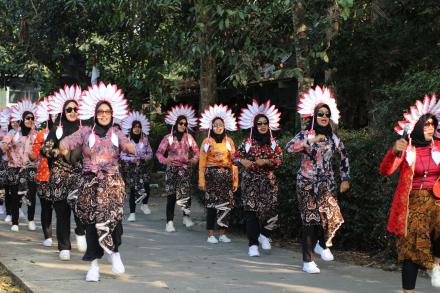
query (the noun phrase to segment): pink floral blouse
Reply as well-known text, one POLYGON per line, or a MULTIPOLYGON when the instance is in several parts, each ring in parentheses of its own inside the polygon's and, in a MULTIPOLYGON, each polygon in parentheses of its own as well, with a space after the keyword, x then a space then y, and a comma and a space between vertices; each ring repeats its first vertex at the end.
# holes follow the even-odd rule
POLYGON ((165 164, 166 159, 170 159, 173 166, 182 167, 188 167, 191 165, 190 160, 190 150, 192 150, 193 158, 199 159, 200 152, 196 142, 192 135, 185 133, 182 138, 180 142, 178 140, 175 136, 173 142, 170 146, 169 141, 170 134, 166 135, 162 140, 157 150, 156 155, 160 163, 165 164), (168 156, 166 157, 164 155, 168 150, 168 156), (190 147, 189 142, 192 142, 190 147))
POLYGON ((9 144, 9 149, 7 153, 8 159, 8 167, 29 168, 36 168, 38 164, 38 160, 32 162, 29 158, 29 156, 32 152, 32 147, 37 133, 35 130, 31 130, 27 136, 22 136, 19 128, 18 131, 19 135, 17 140, 13 139, 15 138, 18 130, 12 129, 7 134, 3 139, 1 144, 9 144))
POLYGON ((134 141, 130 141, 135 145, 136 150, 136 154, 130 154, 125 152, 121 152, 120 159, 126 162, 134 162, 137 160, 143 160, 147 161, 152 159, 153 155, 153 153, 149 142, 147 138, 143 138, 139 140, 139 143, 135 143, 134 141))

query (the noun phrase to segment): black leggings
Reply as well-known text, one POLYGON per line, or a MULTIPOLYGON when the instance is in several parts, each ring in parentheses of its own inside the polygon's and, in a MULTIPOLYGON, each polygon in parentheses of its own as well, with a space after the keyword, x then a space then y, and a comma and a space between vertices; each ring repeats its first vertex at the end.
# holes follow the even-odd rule
MULTIPOLYGON (((86 232, 87 250, 82 259, 85 261, 92 261, 96 259, 101 259, 104 254, 103 248, 99 245, 97 232, 95 224, 88 224, 84 227, 86 228, 86 232)), ((119 222, 116 226, 111 235, 115 246, 114 252, 118 252, 118 248, 122 242, 122 237, 123 231, 122 222, 119 222)))
MULTIPOLYGON (((137 194, 134 188, 131 188, 130 190, 129 205, 130 209, 130 213, 135 213, 136 207, 135 199, 137 194)), ((142 204, 148 204, 150 194, 150 190, 149 183, 145 183, 144 186, 145 191, 146 193, 146 197, 142 200, 142 204)))
POLYGON ((53 205, 52 201, 50 201, 42 197, 40 197, 41 211, 41 223, 44 236, 45 239, 52 238, 52 221, 53 205))
MULTIPOLYGON (((12 200, 11 198, 11 202, 12 223, 14 225, 18 225, 20 203, 22 196, 18 194, 19 186, 18 184, 16 185, 10 185, 10 189, 12 200)), ((27 197, 32 205, 28 206, 27 215, 28 221, 33 221, 35 212, 36 198, 37 184, 34 182, 29 182, 28 184, 27 197)))
MULTIPOLYGON (((171 194, 167 196, 167 201, 166 212, 167 222, 172 221, 174 220, 174 216, 176 201, 176 194, 171 194)), ((186 212, 183 212, 183 216, 189 216, 184 213, 186 212)))
POLYGON ((325 249, 327 248, 324 237, 324 231, 322 227, 318 225, 303 225, 302 230, 302 242, 303 262, 310 262, 314 259, 312 257, 314 248, 318 240, 321 247, 325 249))
POLYGON ((252 211, 245 211, 246 223, 246 229, 247 235, 249 242, 249 246, 256 245, 258 246, 259 244, 258 238, 260 234, 264 235, 265 237, 270 238, 270 231, 265 228, 261 225, 259 220, 257 217, 256 212, 252 211))
MULTIPOLYGON (((71 210, 69 204, 68 206, 67 200, 60 200, 62 201, 57 201, 52 204, 55 210, 57 222, 56 229, 57 238, 58 242, 58 247, 59 251, 64 250, 71 250, 70 232, 71 230, 71 210)), ((74 215, 76 225, 75 232, 76 235, 85 235, 85 226, 79 219, 79 218, 74 215)))
POLYGON ((12 201, 10 189, 9 185, 5 185, 4 187, 5 191, 5 200, 4 202, 6 211, 6 215, 11 215, 12 213, 11 209, 12 203, 12 201))

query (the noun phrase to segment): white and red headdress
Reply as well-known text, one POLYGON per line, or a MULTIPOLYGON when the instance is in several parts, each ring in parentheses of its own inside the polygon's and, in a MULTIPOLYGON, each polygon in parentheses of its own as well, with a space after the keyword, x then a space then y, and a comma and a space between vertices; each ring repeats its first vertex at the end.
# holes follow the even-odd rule
POLYGON ((268 120, 269 124, 269 128, 271 140, 271 146, 274 150, 276 146, 276 142, 272 135, 272 131, 279 130, 279 123, 281 114, 275 106, 270 104, 270 101, 259 105, 257 101, 253 99, 252 104, 249 104, 247 108, 243 108, 240 115, 238 123, 241 129, 250 129, 250 135, 246 142, 245 147, 246 152, 248 152, 251 146, 252 142, 252 130, 254 126, 254 121, 256 116, 260 115, 264 115, 268 120))
POLYGON ((44 138, 45 140, 49 132, 48 120, 50 119, 48 106, 49 102, 47 97, 42 100, 38 102, 37 107, 37 120, 36 120, 39 125, 46 122, 46 126, 44 134, 44 138))
MULTIPOLYGON (((22 121, 23 119, 23 114, 26 112, 30 112, 33 114, 35 121, 39 120, 38 119, 37 112, 37 108, 36 104, 32 102, 30 98, 25 98, 19 102, 13 107, 11 109, 11 121, 22 121)), ((14 137, 14 141, 17 141, 19 138, 19 133, 17 132, 14 137)))
MULTIPOLYGON (((195 112, 193 108, 189 105, 185 104, 180 104, 180 105, 172 107, 167 113, 165 117, 165 123, 172 126, 171 131, 171 133, 168 139, 170 146, 173 142, 173 136, 174 126, 176 123, 178 118, 182 116, 185 117, 186 120, 188 124, 187 129, 192 129, 197 126, 197 119, 195 116, 195 112)), ((191 140, 188 140, 188 141, 191 147, 191 140)))
MULTIPOLYGON (((232 131, 237 131, 237 124, 236 119, 231 109, 230 109, 225 105, 220 104, 220 105, 216 104, 208 107, 201 115, 200 122, 200 129, 208 130, 208 139, 210 136, 210 132, 212 128, 213 122, 217 117, 223 120, 225 128, 225 130, 232 131)), ((206 153, 209 148, 209 138, 207 143, 203 146, 206 153)), ((231 151, 232 149, 228 141, 226 147, 231 151)))
MULTIPOLYGON (((81 99, 82 89, 78 85, 74 85, 70 86, 65 85, 65 86, 48 98, 49 104, 49 114, 55 116, 59 114, 64 115, 64 107, 67 101, 75 101, 78 105, 81 99)), ((62 125, 60 116, 60 121, 56 131, 56 136, 59 140, 62 137, 63 133, 62 125)))
POLYGON ((141 125, 143 134, 148 135, 150 130, 150 123, 148 119, 147 119, 145 115, 137 111, 133 111, 135 112, 130 113, 127 118, 123 121, 121 127, 124 134, 128 135, 133 126, 133 123, 136 121, 140 123, 141 125))
MULTIPOLYGON (((415 125, 423 115, 430 114, 436 117, 439 122, 440 120, 440 99, 438 99, 434 93, 431 98, 427 95, 425 95, 423 102, 419 100, 416 101, 415 105, 411 106, 408 113, 403 113, 404 120, 398 122, 398 123, 394 129, 397 133, 404 137, 408 137, 409 143, 406 152, 406 159, 410 167, 415 161, 416 154, 414 148, 412 147, 410 135, 414 129, 415 125)), ((440 163, 440 152, 433 143, 431 150, 432 158, 437 165, 440 163)), ((438 135, 438 131, 436 134, 438 135)))
MULTIPOLYGON (((82 93, 78 112, 80 120, 86 120, 95 117, 96 109, 97 105, 101 102, 107 102, 111 106, 113 119, 119 119, 123 120, 128 115, 128 106, 121 89, 118 89, 116 85, 111 84, 105 85, 102 81, 97 85, 90 86, 82 93)), ((90 149, 94 146, 96 139, 93 126, 92 132, 89 137, 88 141, 90 149)), ((111 140, 113 144, 118 147, 119 146, 118 139, 112 128, 111 140)))
POLYGON ((11 110, 9 107, 5 107, 0 113, 0 117, 1 133, 4 134, 8 132, 8 126, 9 128, 11 110))
POLYGON ((337 107, 336 101, 330 89, 326 87, 322 87, 316 86, 315 89, 311 89, 301 94, 297 108, 298 113, 303 117, 312 117, 312 126, 309 132, 309 136, 314 137, 314 131, 313 129, 315 108, 321 104, 326 104, 330 109, 331 115, 330 119, 333 123, 337 125, 340 117, 340 113, 337 107))

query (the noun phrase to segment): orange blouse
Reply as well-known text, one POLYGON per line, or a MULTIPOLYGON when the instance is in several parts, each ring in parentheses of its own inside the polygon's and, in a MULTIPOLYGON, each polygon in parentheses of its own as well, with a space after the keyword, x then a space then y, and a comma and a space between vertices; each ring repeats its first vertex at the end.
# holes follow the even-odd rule
POLYGON ((36 175, 36 181, 39 182, 47 182, 49 178, 50 172, 47 158, 43 156, 40 156, 40 151, 45 141, 44 135, 45 133, 45 129, 43 129, 39 131, 38 130, 36 138, 32 147, 32 151, 36 159, 40 158, 39 162, 36 175))

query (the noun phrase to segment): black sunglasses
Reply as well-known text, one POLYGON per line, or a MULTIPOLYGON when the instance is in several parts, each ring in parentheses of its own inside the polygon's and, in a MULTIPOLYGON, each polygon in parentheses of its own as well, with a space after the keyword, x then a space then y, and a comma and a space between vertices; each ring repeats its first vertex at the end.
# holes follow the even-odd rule
POLYGON ((331 116, 330 113, 318 112, 317 115, 317 117, 321 118, 325 118, 323 117, 329 118, 331 116))
POLYGON ((30 120, 34 121, 34 117, 32 116, 28 116, 24 118, 26 119, 24 120, 30 120))
POLYGON ((257 126, 267 125, 270 123, 266 122, 257 122, 257 126))
POLYGON ((75 113, 79 112, 77 111, 79 110, 75 107, 69 107, 64 110, 68 113, 76 112, 75 113))
POLYGON ((180 127, 181 126, 185 126, 185 128, 188 124, 184 122, 179 122, 180 127))

